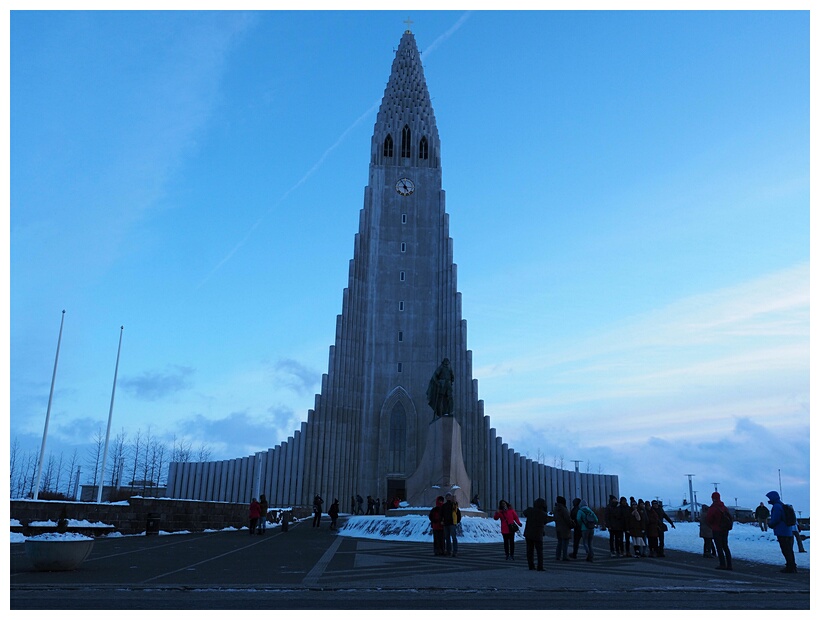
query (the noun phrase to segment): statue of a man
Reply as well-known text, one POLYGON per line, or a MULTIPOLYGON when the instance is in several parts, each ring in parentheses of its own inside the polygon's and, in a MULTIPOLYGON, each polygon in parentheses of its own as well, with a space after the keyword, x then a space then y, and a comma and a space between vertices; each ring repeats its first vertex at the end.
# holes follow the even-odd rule
POLYGON ((433 410, 436 417, 445 416, 451 416, 453 413, 453 391, 452 387, 454 380, 454 374, 449 364, 449 358, 444 358, 442 362, 436 370, 430 380, 427 391, 428 403, 433 410))

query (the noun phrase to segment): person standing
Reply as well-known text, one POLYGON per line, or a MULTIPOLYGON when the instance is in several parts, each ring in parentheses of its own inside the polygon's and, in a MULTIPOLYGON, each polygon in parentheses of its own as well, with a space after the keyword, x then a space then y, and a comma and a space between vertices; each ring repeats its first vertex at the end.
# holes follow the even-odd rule
POLYGON ((458 552, 457 531, 457 526, 461 520, 461 513, 457 502, 450 492, 445 495, 445 502, 441 508, 444 532, 445 548, 445 555, 448 556, 456 557, 458 552))
POLYGON ((500 520, 501 524, 501 532, 504 544, 505 560, 510 560, 514 561, 515 533, 511 527, 511 524, 516 524, 520 528, 522 525, 516 512, 504 499, 499 502, 498 509, 493 516, 494 520, 500 520))
POLYGON ((433 538, 434 555, 440 556, 445 554, 444 533, 444 527, 442 517, 442 507, 444 504, 444 496, 438 496, 435 501, 435 505, 428 514, 429 521, 430 521, 433 538))
POLYGON ((312 527, 320 527, 321 518, 322 512, 323 499, 318 494, 314 496, 313 507, 313 522, 312 527))
POLYGON ((669 529, 664 522, 664 519, 671 525, 672 529, 677 529, 674 523, 664 510, 662 501, 657 501, 656 512, 659 518, 659 557, 665 557, 665 552, 664 533, 669 529))
POLYGON ((526 525, 524 531, 524 536, 526 543, 526 554, 529 570, 543 571, 543 540, 545 532, 545 524, 551 520, 547 513, 547 506, 546 501, 542 498, 537 498, 534 502, 533 506, 524 510, 523 514, 526 520, 526 525))
POLYGON ((566 503, 566 499, 562 496, 557 496, 553 511, 553 519, 555 523, 556 537, 557 538, 555 556, 556 561, 569 561, 568 550, 569 541, 572 535, 573 523, 568 509, 566 503))
POLYGON ((622 557, 624 550, 623 536, 624 532, 624 523, 617 499, 614 495, 609 495, 609 503, 606 508, 604 513, 605 525, 609 532, 610 557, 622 557))
POLYGON ((699 535, 703 540, 703 558, 714 558, 716 555, 716 549, 714 543, 712 531, 707 521, 707 517, 708 511, 702 505, 700 515, 700 522, 699 535))
POLYGON ((630 509, 628 528, 632 543, 633 557, 637 558, 643 555, 641 550, 643 543, 643 530, 641 513, 638 508, 638 504, 632 498, 630 509))
POLYGON ((584 547, 586 554, 586 561, 592 562, 594 557, 593 544, 593 538, 595 529, 598 522, 598 518, 594 511, 589 507, 586 500, 581 500, 576 515, 576 520, 579 524, 581 528, 581 534, 584 547))
POLYGON ((256 529, 259 518, 261 513, 260 509, 260 505, 256 498, 254 497, 251 502, 249 508, 249 525, 250 535, 254 534, 256 529))
POLYGON ((646 517, 646 524, 645 529, 649 550, 649 557, 661 557, 659 546, 660 520, 656 510, 657 500, 652 500, 651 505, 649 501, 645 503, 645 509, 644 513, 646 517))
POLYGON ((328 510, 328 514, 331 520, 330 527, 331 530, 337 530, 337 521, 339 514, 339 500, 334 498, 333 502, 328 510))
POLYGON ((716 491, 711 494, 712 503, 707 513, 707 522, 712 530, 714 542, 715 542, 719 564, 716 568, 723 570, 732 570, 732 559, 728 541, 729 530, 724 524, 724 514, 730 514, 725 504, 721 501, 719 493, 716 491))
POLYGON ((581 502, 581 498, 574 498, 572 507, 570 510, 570 515, 573 522, 573 551, 569 554, 569 558, 576 559, 582 536, 581 526, 577 519, 577 513, 581 502))
POLYGON ((360 494, 357 494, 356 497, 357 508, 355 513, 358 515, 359 514, 364 514, 364 511, 362 506, 364 501, 360 494))
POLYGON ((266 525, 269 505, 267 500, 265 494, 261 494, 259 499, 260 511, 260 516, 258 528, 258 532, 260 535, 264 535, 266 531, 266 525))
POLYGON ((768 501, 772 506, 771 517, 768 524, 773 530, 777 538, 782 553, 786 562, 786 567, 780 572, 789 573, 797 573, 797 568, 794 553, 794 543, 793 526, 787 524, 785 517, 784 507, 778 492, 772 491, 766 494, 768 501))
POLYGON ((623 527, 623 556, 630 557, 630 541, 629 524, 631 516, 631 510, 626 498, 627 497, 621 496, 619 500, 618 511, 623 527))
POLYGON ((768 527, 767 522, 770 515, 770 511, 761 501, 759 505, 755 511, 755 517, 759 527, 760 527, 761 531, 767 531, 768 527))

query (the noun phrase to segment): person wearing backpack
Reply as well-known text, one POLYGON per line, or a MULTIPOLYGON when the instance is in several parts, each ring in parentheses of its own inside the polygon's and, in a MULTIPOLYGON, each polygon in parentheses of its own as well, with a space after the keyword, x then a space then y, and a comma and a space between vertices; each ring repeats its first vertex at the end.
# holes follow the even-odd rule
POLYGON ((592 562, 594 557, 593 546, 593 539, 595 528, 598 522, 598 518, 594 511, 588 506, 587 501, 582 499, 580 502, 576 516, 576 521, 581 525, 581 538, 587 555, 585 561, 592 562))
POLYGON ((775 491, 767 492, 768 503, 772 505, 771 513, 771 517, 768 524, 772 529, 776 536, 786 563, 786 567, 780 572, 789 573, 797 573, 797 568, 794 553, 794 544, 793 525, 787 522, 793 519, 787 519, 786 510, 780 498, 779 493, 775 491))
POLYGON ((732 570, 732 561, 731 554, 728 543, 728 534, 732 526, 731 516, 725 504, 721 501, 719 493, 716 491, 711 494, 712 503, 707 512, 707 522, 713 533, 713 539, 716 547, 719 563, 716 568, 722 570, 732 570))

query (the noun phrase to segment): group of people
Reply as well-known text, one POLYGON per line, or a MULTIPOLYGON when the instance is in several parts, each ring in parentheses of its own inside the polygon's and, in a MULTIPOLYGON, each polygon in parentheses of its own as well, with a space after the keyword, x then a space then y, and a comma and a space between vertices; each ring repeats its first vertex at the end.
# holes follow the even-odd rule
POLYGON ((639 498, 630 497, 628 502, 624 496, 619 499, 611 495, 604 511, 604 524, 609 532, 610 557, 665 557, 664 533, 671 527, 675 529, 675 524, 665 511, 662 503, 658 500, 645 501, 639 498))
MULTIPOLYGON (((603 522, 583 498, 574 498, 570 509, 564 496, 557 496, 551 513, 544 498, 538 498, 522 514, 526 520, 524 525, 513 506, 507 500, 501 499, 493 516, 500 524, 506 560, 515 561, 515 535, 523 526, 528 568, 543 571, 543 542, 546 524, 553 522, 556 536, 555 561, 577 560, 580 544, 585 549, 587 562, 594 562, 593 535, 599 524, 609 532, 610 557, 665 557, 664 532, 676 527, 658 500, 647 501, 611 495, 603 513, 603 522), (568 550, 572 539, 572 553, 568 550)), ((732 555, 729 546, 729 533, 733 526, 733 517, 716 490, 711 496, 712 504, 701 512, 699 534, 703 541, 703 557, 719 559, 717 569, 732 570, 732 555)), ((770 491, 767 496, 771 511, 761 503, 754 515, 762 531, 772 528, 776 536, 786 563, 782 572, 797 573, 793 546, 796 538, 800 553, 804 551, 793 509, 784 505, 777 491, 770 491)), ((436 498, 435 505, 429 512, 435 555, 456 557, 458 553, 458 526, 461 521, 461 509, 451 493, 436 498)), ((253 498, 249 510, 250 534, 265 534, 269 506, 264 494, 259 499, 253 498)), ((317 493, 313 503, 313 527, 320 527, 323 500, 317 493)), ((327 512, 331 519, 330 529, 336 530, 339 513, 339 499, 335 499, 327 512)), ((375 508, 380 502, 368 496, 368 514, 374 514, 375 508)), ((363 501, 360 495, 352 498, 352 508, 358 503, 360 511, 363 501)), ((398 508, 398 497, 390 505, 398 508)), ((353 514, 363 514, 352 509, 353 514)))
POLYGON ((461 511, 458 503, 450 492, 443 496, 438 496, 435 501, 435 506, 429 511, 428 516, 430 521, 433 538, 434 555, 441 556, 457 557, 458 551, 458 526, 461 522, 461 511))
POLYGON ((249 509, 249 531, 250 535, 258 534, 263 535, 266 530, 266 526, 268 515, 268 509, 269 505, 265 495, 261 494, 258 501, 254 496, 251 501, 249 509))
POLYGON ((382 501, 381 498, 374 498, 368 494, 366 501, 367 507, 365 512, 364 506, 365 500, 359 493, 354 496, 351 496, 350 513, 354 515, 377 515, 391 508, 398 508, 400 500, 396 495, 392 499, 382 501))

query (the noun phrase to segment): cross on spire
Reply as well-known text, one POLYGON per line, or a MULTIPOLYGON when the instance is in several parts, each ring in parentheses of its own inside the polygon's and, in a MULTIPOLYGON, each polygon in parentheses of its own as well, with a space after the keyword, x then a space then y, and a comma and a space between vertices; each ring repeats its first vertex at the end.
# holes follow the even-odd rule
POLYGON ((407 24, 407 31, 409 34, 411 24, 414 23, 410 18, 409 15, 408 17, 403 23, 407 24))

